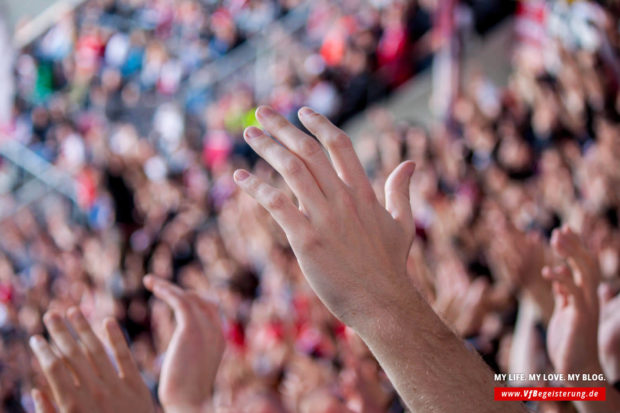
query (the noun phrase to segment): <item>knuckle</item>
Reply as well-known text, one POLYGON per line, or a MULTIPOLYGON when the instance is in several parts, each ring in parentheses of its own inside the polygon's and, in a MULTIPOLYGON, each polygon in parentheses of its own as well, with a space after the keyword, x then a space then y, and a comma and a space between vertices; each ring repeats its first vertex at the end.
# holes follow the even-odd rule
MULTIPOLYGON (((376 195, 374 190, 370 184, 366 185, 363 185, 359 190, 359 195, 364 202, 371 202, 376 201, 376 195)), ((386 196, 388 196, 388 194, 386 191, 386 196)))
POLYGON ((276 117, 274 120, 274 130, 278 133, 280 133, 285 132, 289 125, 288 121, 285 119, 281 117, 276 117))
POLYGON ((276 192, 269 196, 269 197, 267 201, 267 205, 268 209, 273 210, 278 210, 283 208, 287 200, 284 194, 283 194, 279 192, 276 192))
POLYGON ((348 192, 347 192, 343 194, 339 197, 341 204, 347 212, 348 211, 353 211, 356 207, 356 201, 352 194, 348 192))
POLYGON ((299 238, 301 248, 307 251, 314 249, 320 245, 320 239, 314 231, 305 231, 299 238))
POLYGON ((320 148, 318 144, 312 140, 310 139, 304 139, 300 144, 299 151, 300 155, 304 156, 305 157, 312 157, 316 155, 320 150, 320 148))
POLYGON ((300 160, 294 157, 289 158, 291 159, 286 160, 283 166, 284 170, 285 173, 289 175, 298 175, 301 171, 303 166, 300 160))
POLYGON ((57 375, 61 374, 64 369, 64 364, 60 359, 55 357, 47 362, 45 366, 44 366, 48 371, 51 375, 57 375))
POLYGON ((330 136, 328 140, 330 145, 335 148, 348 148, 352 146, 350 138, 344 133, 345 132, 340 131, 330 136))

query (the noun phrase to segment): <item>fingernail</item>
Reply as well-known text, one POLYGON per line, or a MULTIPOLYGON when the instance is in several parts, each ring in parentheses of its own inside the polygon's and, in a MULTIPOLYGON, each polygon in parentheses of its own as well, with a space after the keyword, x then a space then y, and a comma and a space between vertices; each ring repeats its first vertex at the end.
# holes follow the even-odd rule
POLYGON ((77 307, 72 307, 67 310, 67 317, 72 320, 75 321, 78 317, 78 315, 79 311, 77 307))
POLYGON ((409 165, 409 174, 412 175, 415 171, 416 167, 416 163, 414 162, 410 162, 409 165))
POLYGON ((29 344, 31 348, 32 349, 36 351, 42 348, 44 341, 42 337, 38 336, 31 336, 29 340, 29 344))
POLYGON ((311 109, 308 107, 302 107, 299 111, 299 115, 303 117, 307 117, 312 115, 316 113, 311 109))
POLYGON ((234 174, 234 180, 238 182, 242 181, 248 178, 249 177, 249 173, 247 171, 243 170, 236 170, 234 174))
POLYGON ((262 135, 263 134, 261 130, 258 128, 254 127, 250 127, 246 129, 245 132, 246 137, 252 139, 252 138, 256 138, 262 135))
POLYGON ((261 106, 257 109, 256 113, 257 117, 270 117, 275 115, 275 113, 273 109, 268 106, 261 106))
POLYGON ((46 313, 44 317, 44 323, 47 324, 52 324, 54 325, 59 323, 60 321, 60 316, 56 313, 46 313))

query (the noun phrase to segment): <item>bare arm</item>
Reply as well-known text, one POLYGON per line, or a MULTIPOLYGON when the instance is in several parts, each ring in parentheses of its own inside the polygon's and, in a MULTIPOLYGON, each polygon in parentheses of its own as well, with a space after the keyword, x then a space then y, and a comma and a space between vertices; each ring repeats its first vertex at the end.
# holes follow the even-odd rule
POLYGON ((520 403, 493 402, 493 375, 477 355, 467 350, 463 343, 445 326, 419 294, 406 274, 406 261, 415 232, 409 201, 409 183, 415 165, 409 161, 399 165, 390 176, 386 184, 386 207, 379 204, 348 137, 326 119, 306 108, 300 111, 300 120, 317 138, 320 144, 296 128, 269 108, 261 107, 257 112, 258 120, 277 141, 256 128, 247 128, 245 137, 250 146, 280 173, 298 200, 299 208, 283 193, 246 171, 240 170, 234 174, 237 184, 266 208, 284 230, 309 283, 331 312, 354 329, 367 343, 407 404, 414 411, 437 412, 526 412, 520 403))

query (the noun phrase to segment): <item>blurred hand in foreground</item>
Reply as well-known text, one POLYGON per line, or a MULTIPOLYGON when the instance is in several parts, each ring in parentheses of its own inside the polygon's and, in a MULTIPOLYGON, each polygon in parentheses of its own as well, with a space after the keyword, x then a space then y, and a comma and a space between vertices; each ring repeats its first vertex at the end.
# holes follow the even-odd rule
MULTIPOLYGON (((566 226, 553 231, 551 242, 554 251, 567 261, 568 265, 563 264, 553 268, 545 267, 541 275, 552 283, 555 306, 547 329, 547 350, 555 371, 566 375, 572 373, 598 375, 603 373, 598 354, 599 303, 597 293, 600 276, 596 262, 585 247, 577 234, 566 226)), ((605 413, 620 410, 620 393, 607 384, 605 402, 573 402, 581 413, 605 413)), ((590 381, 580 380, 566 382, 568 386, 601 386, 600 381, 597 385, 590 381)))
POLYGON ((579 237, 569 227, 563 227, 552 232, 551 244, 555 253, 566 260, 568 265, 563 264, 553 268, 545 267, 542 272, 543 278, 552 281, 552 285, 555 302, 553 313, 548 326, 547 348, 555 370, 559 373, 588 373, 601 372, 597 354, 597 334, 599 307, 596 290, 599 282, 598 273, 579 237))
POLYGON ((43 319, 51 338, 49 344, 42 336, 33 336, 29 342, 51 389, 51 395, 38 389, 33 390, 33 397, 37 413, 54 413, 56 408, 63 413, 91 412, 96 413, 154 413, 154 404, 150 393, 143 381, 120 327, 114 319, 107 319, 104 323, 107 343, 114 357, 114 364, 109 358, 104 346, 95 334, 86 319, 77 308, 71 308, 67 313, 67 318, 75 336, 70 330, 62 315, 57 312, 48 312, 43 319))
POLYGON ((620 381, 620 294, 614 294, 611 286, 604 284, 599 287, 600 310, 600 317, 598 337, 599 343, 599 355, 602 365, 604 371, 608 380, 613 383, 620 381))
POLYGON ((217 308, 214 304, 195 292, 185 291, 165 280, 152 276, 146 276, 143 284, 157 297, 169 305, 174 313, 176 327, 166 352, 160 377, 158 394, 161 403, 167 413, 183 412, 187 413, 212 411, 212 394, 215 378, 225 347, 225 342, 217 308))

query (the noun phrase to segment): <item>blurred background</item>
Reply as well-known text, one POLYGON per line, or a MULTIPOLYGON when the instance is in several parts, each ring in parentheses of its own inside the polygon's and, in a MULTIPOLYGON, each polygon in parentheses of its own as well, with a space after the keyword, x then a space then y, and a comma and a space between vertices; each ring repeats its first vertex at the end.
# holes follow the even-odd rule
MULTIPOLYGON (((414 159, 418 166, 411 190, 417 237, 410 255, 410 275, 441 317, 476 349, 496 372, 543 372, 549 365, 544 348, 544 330, 552 309, 549 284, 537 275, 554 259, 546 244, 549 233, 563 222, 579 227, 606 280, 616 283, 619 276, 620 125, 619 2, 462 0, 106 0, 24 1, 4 0, 0 5, 0 265, 0 412, 33 412, 30 388, 45 385, 26 345, 29 335, 45 332, 40 319, 45 309, 79 305, 94 324, 110 314, 120 319, 147 382, 155 395, 161 360, 174 325, 170 312, 140 286, 146 272, 219 297, 229 347, 215 389, 218 412, 329 412, 330 406, 346 405, 353 412, 403 412, 404 407, 363 343, 329 314, 307 286, 283 234, 260 206, 237 191, 232 179, 233 170, 245 166, 279 186, 283 182, 242 141, 243 128, 258 124, 253 114, 258 104, 269 104, 298 126, 296 111, 305 104, 326 115, 350 134, 380 199, 387 174, 403 159, 414 159), (529 333, 526 340, 514 340, 516 328, 529 333)), ((530 406, 538 411, 572 412, 570 405, 550 402, 530 406)), ((619 370, 607 373, 620 380, 619 370)))

